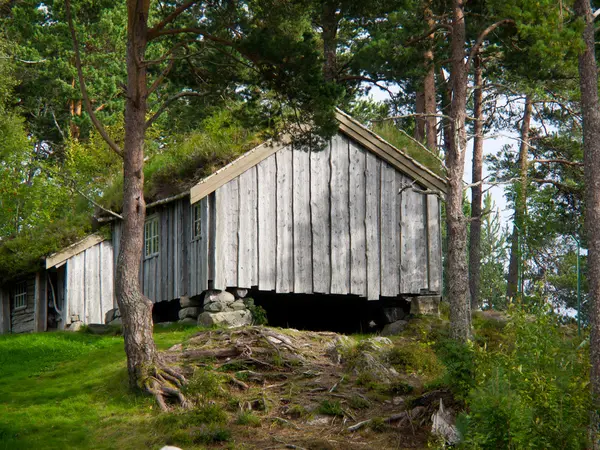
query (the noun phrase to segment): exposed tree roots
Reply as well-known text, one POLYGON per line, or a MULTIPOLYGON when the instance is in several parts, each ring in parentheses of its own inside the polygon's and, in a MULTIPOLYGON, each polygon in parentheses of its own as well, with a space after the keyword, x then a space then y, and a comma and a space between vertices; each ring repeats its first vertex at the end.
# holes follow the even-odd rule
POLYGON ((190 406, 182 391, 187 381, 183 375, 174 369, 161 362, 159 362, 150 367, 143 383, 143 387, 145 391, 154 396, 158 404, 162 411, 169 411, 169 404, 177 404, 184 408, 189 408, 190 406))

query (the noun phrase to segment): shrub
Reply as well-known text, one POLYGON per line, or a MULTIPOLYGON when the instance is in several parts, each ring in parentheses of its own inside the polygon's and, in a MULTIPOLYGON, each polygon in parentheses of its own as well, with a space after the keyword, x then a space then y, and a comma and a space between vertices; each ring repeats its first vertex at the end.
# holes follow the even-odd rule
POLYGON ((474 387, 467 398, 469 412, 461 419, 464 437, 463 448, 490 449, 502 448, 517 449, 523 448, 582 449, 587 447, 586 434, 590 401, 588 391, 588 374, 589 364, 586 351, 580 348, 579 340, 566 338, 556 316, 542 307, 534 316, 527 316, 523 311, 513 310, 510 315, 505 334, 507 344, 492 350, 486 347, 480 348, 475 353, 477 377, 474 387))
POLYGON ((413 343, 403 343, 399 346, 395 347, 388 352, 386 356, 388 363, 401 372, 405 372, 416 373, 428 377, 436 377, 442 374, 443 368, 437 356, 430 346, 420 343, 415 342, 413 343))
POLYGON ((230 430, 223 426, 211 425, 209 426, 205 426, 199 429, 195 434, 193 441, 194 443, 209 444, 230 441, 232 434, 230 430))
POLYGON ((237 417, 235 423, 239 425, 245 425, 255 427, 259 427, 261 423, 261 419, 250 411, 246 411, 240 413, 237 417))
POLYGON ((344 412, 339 401, 323 400, 320 404, 318 410, 319 413, 326 415, 344 417, 344 412))

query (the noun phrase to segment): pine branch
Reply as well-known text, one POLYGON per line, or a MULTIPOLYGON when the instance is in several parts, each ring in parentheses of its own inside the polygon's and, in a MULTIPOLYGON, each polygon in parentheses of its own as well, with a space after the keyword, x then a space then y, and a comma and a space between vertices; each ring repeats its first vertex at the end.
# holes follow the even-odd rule
POLYGON ((192 0, 183 4, 178 7, 170 14, 164 19, 148 31, 148 40, 152 40, 158 33, 162 31, 165 26, 174 21, 177 17, 197 3, 197 0, 192 0))
POLYGON ((149 128, 168 107, 172 102, 180 98, 185 97, 190 97, 194 96, 198 97, 202 97, 204 94, 192 91, 185 91, 174 95, 167 99, 160 107, 157 111, 151 118, 147 120, 146 125, 146 129, 149 128))
POLYGON ((503 25, 508 24, 515 24, 515 21, 511 19, 503 19, 487 27, 479 36, 475 44, 472 48, 465 64, 466 70, 468 72, 472 61, 479 51, 486 37, 497 28, 503 25))

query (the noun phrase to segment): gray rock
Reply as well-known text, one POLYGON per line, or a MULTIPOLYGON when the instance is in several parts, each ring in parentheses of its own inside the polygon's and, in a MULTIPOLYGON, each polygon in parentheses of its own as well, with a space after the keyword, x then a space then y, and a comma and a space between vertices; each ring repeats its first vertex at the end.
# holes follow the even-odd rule
POLYGON ((195 318, 199 317, 198 316, 201 312, 201 308, 197 307, 187 307, 189 308, 184 308, 179 311, 179 319, 183 319, 187 317, 195 318))
POLYGON ((185 318, 178 321, 178 323, 183 324, 197 324, 197 319, 196 319, 189 317, 185 317, 185 318))
POLYGON ((180 298, 180 307, 182 308, 195 307, 201 307, 202 305, 202 301, 201 299, 197 297, 193 297, 191 298, 187 296, 183 296, 181 297, 180 298))
POLYGON ((408 323, 407 321, 403 320, 398 320, 398 321, 385 325, 381 333, 383 337, 384 336, 390 336, 399 334, 404 331, 408 323))
POLYGON ((236 301, 229 305, 228 306, 229 309, 233 311, 246 310, 247 308, 243 300, 236 300, 236 301))
POLYGON ((120 317, 115 318, 115 319, 108 323, 108 325, 113 326, 122 326, 122 318, 120 317))
POLYGON ((224 304, 217 302, 212 302, 204 305, 204 311, 211 312, 215 313, 223 310, 224 304))
POLYGON ((232 303, 236 300, 234 296, 234 295, 229 292, 225 291, 223 291, 218 294, 216 302, 217 301, 221 303, 224 303, 229 304, 227 303, 232 303))
POLYGON ((204 311, 198 318, 198 325, 207 326, 211 326, 215 325, 229 327, 229 328, 250 325, 252 324, 252 317, 249 311, 245 310, 233 311, 212 313, 204 311))
POLYGON ((91 334, 94 334, 101 335, 110 333, 112 331, 112 327, 110 325, 100 324, 88 324, 88 329, 91 334))
POLYGON ((356 345, 356 341, 348 336, 340 335, 327 344, 325 348, 325 353, 331 360, 335 364, 340 364, 342 361, 344 356, 352 347, 356 345))
POLYGON ((245 298, 246 297, 248 293, 248 289, 238 288, 234 288, 229 291, 234 295, 234 297, 237 299, 245 298))
POLYGON ((410 313, 415 315, 419 314, 428 315, 439 315, 439 308, 440 296, 418 296, 411 299, 411 308, 410 313))
POLYGON ((383 309, 383 313, 385 317, 386 323, 392 323, 396 321, 404 319, 406 317, 406 313, 402 307, 387 307, 383 309))
POLYGON ((71 331, 75 332, 80 330, 82 328, 83 324, 81 321, 75 321, 77 322, 72 322, 66 329, 67 331, 71 331))

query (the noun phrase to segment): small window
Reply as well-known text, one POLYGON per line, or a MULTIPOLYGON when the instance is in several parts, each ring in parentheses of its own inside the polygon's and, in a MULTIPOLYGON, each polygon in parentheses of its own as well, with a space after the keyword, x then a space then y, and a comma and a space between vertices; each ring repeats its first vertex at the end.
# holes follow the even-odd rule
POLYGON ((202 227, 202 223, 201 210, 200 203, 193 205, 193 217, 192 240, 201 239, 202 227))
POLYGON ((27 305, 27 282, 20 282, 15 286, 14 293, 14 309, 25 308, 27 305))
POLYGON ((159 232, 158 217, 148 218, 145 224, 144 233, 145 253, 145 257, 151 257, 157 255, 159 252, 159 232))

